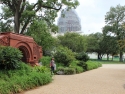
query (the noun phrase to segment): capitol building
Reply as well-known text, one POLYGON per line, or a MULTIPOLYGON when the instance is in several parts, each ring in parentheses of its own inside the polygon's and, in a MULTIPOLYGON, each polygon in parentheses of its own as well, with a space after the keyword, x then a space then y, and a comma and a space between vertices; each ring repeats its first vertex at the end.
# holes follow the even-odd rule
POLYGON ((59 29, 58 33, 59 31, 59 34, 63 34, 67 32, 75 32, 80 33, 81 31, 81 25, 80 20, 77 14, 74 9, 71 9, 69 10, 66 9, 62 11, 60 17, 58 19, 57 25, 59 29))

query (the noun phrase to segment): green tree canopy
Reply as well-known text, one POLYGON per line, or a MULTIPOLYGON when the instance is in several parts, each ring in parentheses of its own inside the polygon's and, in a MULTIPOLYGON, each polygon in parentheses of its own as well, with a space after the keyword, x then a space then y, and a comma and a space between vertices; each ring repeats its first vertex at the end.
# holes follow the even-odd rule
MULTIPOLYGON (((29 3, 29 1, 27 0, 1 0, 2 4, 2 9, 3 11, 1 15, 0 14, 1 18, 0 19, 2 19, 7 22, 8 20, 10 24, 14 25, 14 30, 16 33, 20 33, 23 34, 27 27, 29 27, 31 23, 32 23, 34 19, 39 18, 43 19, 44 20, 45 20, 48 25, 48 28, 54 27, 55 26, 53 22, 54 22, 56 17, 57 17, 57 14, 59 10, 63 9, 63 6, 70 8, 77 8, 75 7, 79 5, 79 4, 78 0, 36 0, 36 2, 34 3, 29 3)), ((55 29, 53 30, 54 29, 51 30, 52 32, 57 31, 55 29)))
POLYGON ((103 37, 102 33, 96 32, 98 33, 92 34, 91 33, 88 37, 87 35, 87 52, 91 52, 89 53, 96 52, 98 55, 98 59, 101 59, 104 53, 103 52, 102 45, 101 44, 103 37))
POLYGON ((58 38, 60 42, 60 44, 70 49, 74 52, 77 52, 86 51, 87 47, 86 49, 86 37, 77 33, 68 33, 70 32, 66 33, 63 35, 58 36, 58 38))
POLYGON ((56 47, 57 43, 56 45, 57 42, 57 39, 53 37, 52 37, 51 33, 47 27, 47 25, 45 21, 41 20, 37 21, 38 20, 34 21, 28 29, 26 33, 25 34, 33 37, 35 41, 36 41, 38 45, 42 46, 43 51, 43 55, 50 55, 51 51, 55 48, 53 47, 56 47))
MULTIPOLYGON (((107 60, 109 60, 109 55, 112 55, 112 57, 113 57, 113 55, 117 55, 119 53, 119 44, 118 44, 116 37, 113 36, 103 36, 103 39, 101 43, 102 46, 101 47, 103 48, 103 53, 107 54, 107 60)), ((112 59, 113 59, 113 58, 112 59)))
MULTIPOLYGON (((124 30, 125 22, 125 6, 118 5, 115 7, 111 7, 109 12, 106 13, 105 18, 106 25, 103 29, 103 33, 106 35, 110 35, 108 34, 113 35, 118 39, 116 40, 124 40, 125 36, 125 28, 124 30)), ((123 53, 123 49, 120 49, 120 61, 124 60, 122 58, 123 53)))

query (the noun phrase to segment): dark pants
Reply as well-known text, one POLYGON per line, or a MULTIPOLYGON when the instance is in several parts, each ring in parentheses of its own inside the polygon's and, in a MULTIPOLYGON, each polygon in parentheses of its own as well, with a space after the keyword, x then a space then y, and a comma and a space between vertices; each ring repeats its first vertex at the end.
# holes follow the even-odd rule
POLYGON ((51 74, 54 73, 54 68, 55 67, 51 66, 51 74))

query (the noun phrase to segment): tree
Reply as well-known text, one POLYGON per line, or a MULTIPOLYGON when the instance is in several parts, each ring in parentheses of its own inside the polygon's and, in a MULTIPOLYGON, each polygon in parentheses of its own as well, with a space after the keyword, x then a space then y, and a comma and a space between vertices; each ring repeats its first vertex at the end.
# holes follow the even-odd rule
POLYGON ((113 56, 119 53, 119 47, 116 37, 112 36, 103 36, 103 38, 101 44, 103 46, 101 46, 103 49, 103 53, 107 54, 107 60, 109 60, 109 55, 112 55, 112 59, 113 61, 113 56))
MULTIPOLYGON (((23 34, 27 27, 27 26, 31 26, 30 25, 34 19, 39 18, 43 19, 44 20, 45 20, 48 25, 49 28, 54 27, 55 27, 54 23, 53 22, 55 21, 55 17, 57 17, 57 12, 63 8, 62 6, 65 6, 69 8, 75 8, 79 5, 78 0, 37 0, 37 2, 35 3, 30 4, 27 0, 1 0, 2 4, 3 14, 2 12, 0 20, 1 19, 3 19, 8 21, 9 20, 11 24, 15 25, 14 26, 14 30, 16 33, 20 33, 23 34), (38 14, 39 12, 39 16, 38 14)), ((55 31, 57 31, 52 29, 53 33, 55 31)))
POLYGON ((68 32, 63 35, 59 36, 58 37, 58 38, 60 42, 60 44, 70 49, 74 52, 79 52, 84 51, 85 53, 86 49, 86 41, 85 37, 77 33, 73 33, 69 32, 71 33, 68 32))
POLYGON ((57 43, 56 38, 52 37, 51 33, 50 33, 48 28, 47 27, 47 23, 46 25, 45 21, 41 20, 38 21, 37 19, 36 21, 34 21, 28 29, 26 33, 25 34, 33 37, 35 41, 35 43, 36 41, 38 45, 42 46, 43 54, 44 55, 51 55, 51 51, 55 48, 53 47, 56 47, 57 44, 55 43, 57 43))
POLYGON ((9 22, 5 22, 1 21, 0 24, 0 32, 12 31, 13 29, 9 22))
POLYGON ((103 37, 102 33, 96 32, 98 33, 92 34, 90 34, 87 39, 87 52, 91 52, 89 53, 96 52, 98 55, 98 59, 102 59, 103 54, 104 56, 103 49, 103 48, 101 44, 103 37))
MULTIPOLYGON (((105 17, 105 21, 107 25, 103 28, 103 33, 108 34, 110 33, 111 34, 117 37, 117 40, 124 40, 125 36, 125 31, 124 27, 125 21, 125 6, 118 5, 115 7, 111 7, 109 12, 107 12, 105 17)), ((124 60, 122 58, 123 53, 123 49, 120 49, 120 61, 124 60)))

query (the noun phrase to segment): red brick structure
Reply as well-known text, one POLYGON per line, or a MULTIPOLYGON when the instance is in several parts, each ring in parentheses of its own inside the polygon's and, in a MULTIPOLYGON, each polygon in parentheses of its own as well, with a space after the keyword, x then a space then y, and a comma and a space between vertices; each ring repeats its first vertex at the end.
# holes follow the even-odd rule
POLYGON ((0 45, 6 46, 10 46, 16 48, 18 48, 21 52, 22 50, 23 55, 22 60, 23 61, 27 63, 30 63, 32 65, 38 65, 38 62, 39 60, 42 56, 42 48, 36 44, 36 43, 33 39, 32 37, 27 36, 19 34, 8 32, 6 33, 0 33, 0 45))

